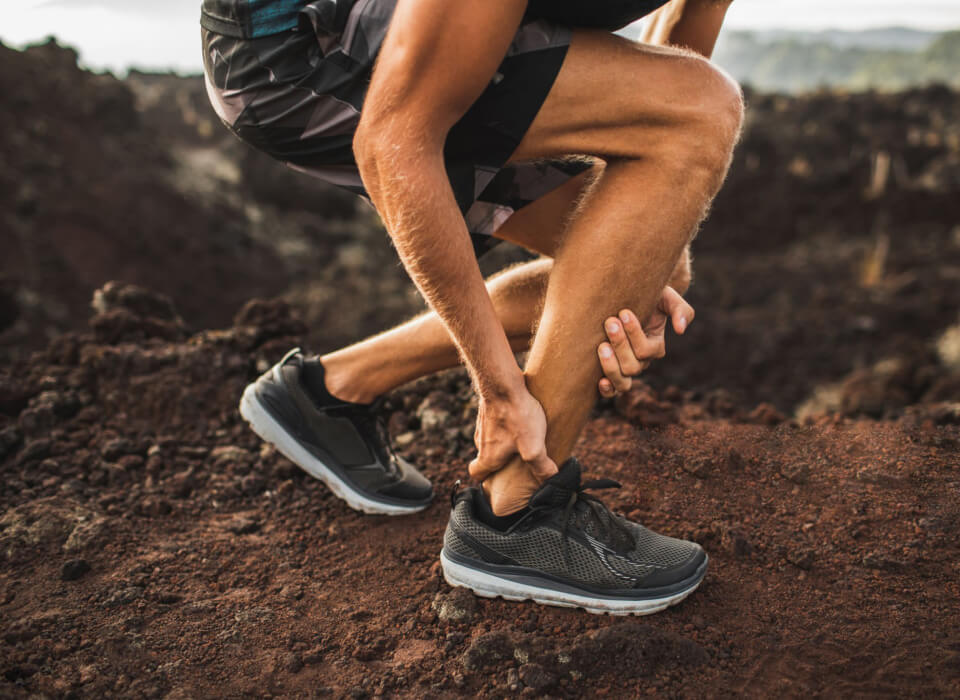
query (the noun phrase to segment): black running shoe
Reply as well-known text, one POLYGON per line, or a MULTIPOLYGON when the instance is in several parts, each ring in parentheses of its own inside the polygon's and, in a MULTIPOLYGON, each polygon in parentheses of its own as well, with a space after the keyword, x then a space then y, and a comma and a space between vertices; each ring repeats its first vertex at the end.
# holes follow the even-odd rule
POLYGON ((699 585, 707 570, 708 556, 698 544, 657 534, 612 512, 585 489, 620 487, 615 481, 603 479, 581 483, 581 467, 573 457, 531 497, 528 508, 505 518, 494 516, 481 489, 469 488, 455 496, 441 554, 443 573, 449 585, 467 587, 480 596, 533 601, 543 604, 582 608, 592 613, 629 614, 642 615, 658 612, 684 599, 699 585))
POLYGON ((393 453, 385 426, 377 414, 378 404, 361 404, 344 402, 329 394, 323 379, 323 366, 318 360, 306 358, 295 348, 255 382, 246 387, 240 405, 240 413, 261 438, 274 445, 286 457, 310 474, 323 482, 352 508, 368 513, 395 515, 417 512, 427 507, 433 498, 432 485, 412 465, 393 453))

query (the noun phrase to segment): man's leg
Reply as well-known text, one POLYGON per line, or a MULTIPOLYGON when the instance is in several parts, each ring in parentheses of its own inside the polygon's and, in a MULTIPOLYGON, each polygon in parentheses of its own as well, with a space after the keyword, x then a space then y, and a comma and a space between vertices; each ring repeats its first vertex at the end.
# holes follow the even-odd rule
MULTIPOLYGON (((432 310, 391 329, 344 348, 322 356, 327 387, 334 395, 344 400, 365 403, 410 381, 460 364, 458 352, 440 318, 432 310)), ((542 307, 552 263, 550 259, 543 258, 511 267, 489 278, 487 285, 499 318, 514 349, 519 352, 528 350, 542 307)), ((498 237, 516 243, 550 258, 556 253, 563 230, 587 184, 602 172, 601 165, 574 178, 515 213, 497 232, 498 237)), ((669 283, 683 295, 690 283, 689 266, 685 259, 674 271, 669 283)))
MULTIPOLYGON (((411 380, 458 365, 459 356, 447 330, 435 312, 428 312, 394 328, 322 357, 327 387, 334 395, 344 400, 365 403, 411 380)), ((499 318, 513 347, 519 352, 528 349, 533 329, 539 314, 551 265, 551 260, 541 259, 513 267, 490 278, 487 284, 499 318)), ((499 237, 550 257, 554 254, 563 228, 584 188, 601 168, 596 168, 575 177, 513 214, 496 233, 499 237)))
MULTIPOLYGON (((581 153, 603 158, 608 165, 581 202, 556 252, 541 319, 525 368, 529 390, 541 402, 548 421, 547 452, 559 465, 569 454, 596 399, 600 373, 595 353, 604 336, 603 319, 632 307, 643 320, 652 312, 659 294, 725 176, 743 116, 739 89, 706 61, 678 51, 643 46, 603 33, 577 32, 555 85, 513 159, 522 160, 581 153)), ((484 486, 496 514, 506 514, 522 508, 540 483, 519 458, 486 480, 484 486)), ((479 464, 473 476, 488 477, 479 464)))

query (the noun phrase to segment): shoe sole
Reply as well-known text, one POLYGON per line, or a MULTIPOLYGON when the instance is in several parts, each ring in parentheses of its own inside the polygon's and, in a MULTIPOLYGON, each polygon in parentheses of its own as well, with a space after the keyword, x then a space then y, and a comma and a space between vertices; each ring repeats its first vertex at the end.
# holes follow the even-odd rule
POLYGON ((694 579, 690 586, 667 596, 637 600, 598 597, 587 593, 579 594, 542 587, 508 579, 452 561, 442 550, 440 560, 445 580, 452 586, 468 588, 479 596, 489 598, 501 598, 512 601, 523 601, 528 600, 545 605, 565 607, 579 607, 592 614, 629 615, 641 616, 657 613, 684 600, 699 586, 706 572, 708 558, 690 579, 694 579))
POLYGON ((276 447, 281 454, 313 477, 321 481, 338 497, 353 509, 369 514, 388 515, 405 515, 422 511, 428 507, 430 503, 410 507, 383 503, 369 498, 356 490, 303 446, 283 428, 263 406, 257 397, 254 383, 246 387, 239 405, 239 412, 243 418, 260 438, 276 447))

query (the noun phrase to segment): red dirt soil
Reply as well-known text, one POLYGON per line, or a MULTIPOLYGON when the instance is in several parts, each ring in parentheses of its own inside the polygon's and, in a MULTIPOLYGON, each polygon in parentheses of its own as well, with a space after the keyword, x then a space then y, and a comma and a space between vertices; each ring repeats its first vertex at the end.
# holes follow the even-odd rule
POLYGON ((112 288, 101 296, 93 334, 64 336, 29 362, 0 375, 2 493, 0 600, 2 695, 174 697, 221 695, 371 697, 643 695, 956 695, 960 689, 960 639, 957 635, 960 411, 955 404, 922 404, 895 420, 846 419, 836 415, 800 422, 784 420, 772 407, 748 408, 686 400, 682 391, 640 388, 594 415, 577 449, 589 473, 617 478, 627 485, 608 499, 613 507, 661 532, 696 539, 710 551, 712 567, 700 589, 682 604, 652 618, 617 618, 474 597, 444 584, 437 563, 449 492, 470 456, 471 394, 463 372, 442 374, 394 394, 386 407, 393 435, 413 435, 399 441, 437 486, 438 498, 425 513, 402 518, 360 516, 255 438, 236 414, 237 398, 246 383, 296 342, 304 329, 281 302, 252 302, 231 329, 183 338, 174 311, 160 298, 132 288, 112 288), (426 410, 434 411, 429 431, 419 425, 426 410))

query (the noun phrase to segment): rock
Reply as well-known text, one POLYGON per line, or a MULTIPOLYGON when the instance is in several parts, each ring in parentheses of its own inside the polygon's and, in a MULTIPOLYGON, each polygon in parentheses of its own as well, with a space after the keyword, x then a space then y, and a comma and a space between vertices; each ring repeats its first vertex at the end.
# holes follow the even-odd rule
POLYGON ((862 562, 866 568, 888 571, 898 571, 908 567, 907 563, 889 556, 881 552, 872 552, 864 556, 862 562))
POLYGON ((642 383, 637 383, 632 390, 618 396, 615 400, 615 405, 617 412, 628 420, 638 425, 649 427, 668 425, 679 422, 679 415, 675 406, 668 402, 660 401, 650 387, 642 383))
POLYGON ((271 339, 303 335, 306 331, 306 327, 289 303, 281 299, 274 299, 268 300, 254 299, 247 302, 234 317, 234 327, 250 327, 254 332, 252 344, 258 346, 271 339))
POLYGON ((321 663, 324 658, 324 646, 317 645, 305 652, 302 657, 303 662, 308 665, 315 665, 321 663))
POLYGON ((411 431, 407 431, 398 435, 393 439, 393 443, 398 447, 406 447, 412 444, 415 440, 417 436, 415 432, 411 431))
POLYGON ((210 459, 214 462, 214 466, 221 469, 231 464, 237 463, 248 464, 252 462, 254 458, 253 454, 243 448, 232 445, 225 445, 213 449, 209 454, 210 459))
POLYGON ((167 321, 174 321, 179 318, 171 299, 161 294, 130 284, 126 284, 114 281, 110 281, 94 292, 91 304, 92 310, 97 314, 102 314, 118 308, 122 308, 143 317, 167 321))
POLYGON ((57 548, 69 553, 89 544, 103 531, 103 518, 98 518, 94 512, 72 503, 60 501, 57 497, 29 502, 7 511, 0 519, 0 556, 9 559, 36 555, 45 548, 57 548))
POLYGON ((90 326, 99 342, 107 344, 117 344, 123 342, 140 341, 152 338, 158 338, 171 341, 181 340, 186 337, 186 331, 182 321, 168 321, 142 316, 125 308, 114 308, 94 316, 90 320, 90 326))
POLYGON ((841 409, 844 414, 854 416, 862 414, 877 418, 882 417, 886 412, 911 403, 914 368, 910 361, 899 359, 890 359, 879 362, 871 367, 855 371, 844 380, 841 387, 841 409))
POLYGON ((557 680, 556 676, 545 669, 541 666, 535 663, 527 663, 519 666, 519 679, 526 686, 539 693, 543 692, 555 684, 557 680))
POLYGON ((266 487, 266 480, 261 476, 257 474, 250 474, 243 477, 240 481, 240 488, 243 493, 249 496, 254 496, 263 492, 266 487))
POLYGON ((101 456, 108 461, 115 461, 121 457, 127 455, 136 454, 138 451, 137 447, 129 440, 124 438, 115 438, 105 443, 101 449, 101 456))
POLYGON ((165 490, 171 497, 180 499, 189 497, 196 485, 195 473, 192 467, 175 474, 168 479, 165 485, 165 490))
POLYGON ((73 581, 79 579, 85 574, 90 571, 90 566, 86 560, 82 559, 69 559, 61 566, 61 580, 66 581, 73 581))
POLYGON ((247 534, 251 534, 259 531, 261 526, 259 522, 251 518, 243 517, 237 517, 227 525, 227 529, 234 534, 240 535, 247 534))
POLYGON ((683 470, 700 479, 707 479, 715 470, 713 457, 708 456, 698 456, 691 459, 682 461, 681 466, 683 470))
POLYGON ((301 600, 304 594, 303 587, 298 584, 286 584, 281 589, 279 593, 279 597, 289 600, 301 600))
POLYGON ((777 425, 785 421, 786 417, 775 408, 772 404, 766 403, 761 403, 754 408, 747 417, 749 422, 772 426, 777 425))
POLYGON ((277 661, 277 669, 292 673, 298 673, 303 667, 303 662, 298 655, 292 652, 287 652, 280 656, 277 661))
POLYGON ((21 451, 18 461, 21 465, 31 461, 38 461, 46 458, 50 456, 53 448, 53 441, 47 438, 37 438, 27 443, 21 451))
POLYGON ((960 402, 939 402, 931 404, 913 407, 911 411, 915 417, 922 419, 929 419, 936 425, 960 425, 960 402))
POLYGON ((110 594, 102 603, 100 607, 107 608, 111 608, 126 605, 142 597, 143 592, 140 588, 133 586, 119 589, 110 594))
POLYGON ((420 419, 421 429, 425 431, 435 431, 444 427, 450 420, 452 416, 450 411, 443 407, 445 404, 449 404, 449 396, 440 392, 432 392, 420 405, 417 410, 416 415, 420 419), (439 394, 443 398, 438 398, 439 394))
POLYGON ((783 477, 796 484, 804 484, 808 482, 810 474, 810 470, 809 465, 805 462, 788 462, 786 463, 781 463, 778 471, 783 477))
POLYGON ((438 618, 444 622, 466 622, 472 618, 476 610, 476 599, 470 592, 462 588, 455 588, 447 593, 441 592, 436 595, 431 605, 432 610, 437 613, 438 618))
POLYGON ((815 561, 815 553, 813 549, 808 547, 800 547, 787 550, 785 557, 788 562, 801 569, 808 570, 812 567, 815 561))
POLYGON ((65 553, 73 553, 89 549, 96 545, 101 544, 108 531, 108 520, 103 517, 83 518, 77 523, 64 543, 62 548, 65 553))
POLYGON ((745 535, 739 529, 729 528, 724 531, 721 541, 721 544, 727 552, 737 557, 747 557, 752 553, 753 547, 745 535))
POLYGON ((270 622, 276 617, 275 613, 268 608, 260 607, 255 607, 239 611, 234 614, 234 619, 241 624, 262 624, 270 622))
POLYGON ((513 659, 515 645, 508 633, 501 631, 495 631, 486 633, 474 638, 462 656, 461 661, 467 670, 478 670, 495 666, 509 659, 513 659))
POLYGON ((71 402, 66 396, 50 391, 46 391, 31 399, 27 408, 22 411, 18 419, 18 425, 25 434, 37 434, 50 430, 63 418, 73 415, 80 407, 79 402, 74 395, 71 402))
POLYGON ((137 511, 143 515, 150 517, 162 517, 167 515, 172 512, 172 506, 168 500, 156 495, 148 495, 141 500, 137 505, 137 511))
POLYGON ((738 402, 735 396, 728 390, 721 388, 710 390, 706 395, 704 401, 706 409, 713 415, 721 417, 727 417, 732 416, 737 412, 738 402))

